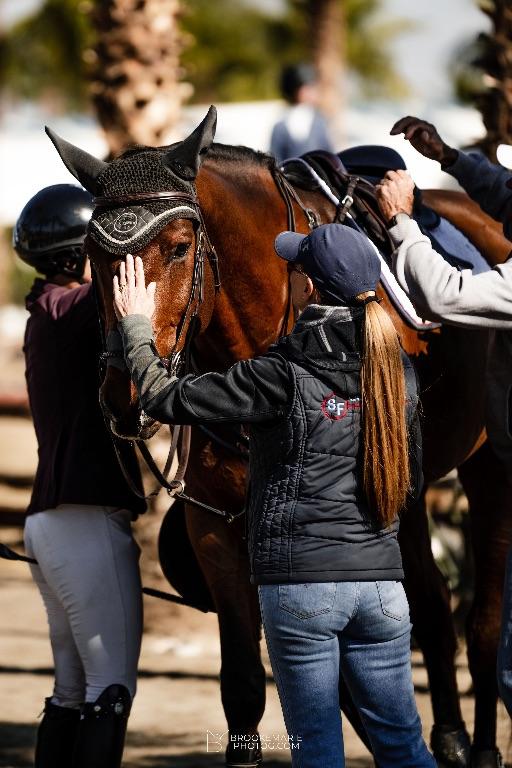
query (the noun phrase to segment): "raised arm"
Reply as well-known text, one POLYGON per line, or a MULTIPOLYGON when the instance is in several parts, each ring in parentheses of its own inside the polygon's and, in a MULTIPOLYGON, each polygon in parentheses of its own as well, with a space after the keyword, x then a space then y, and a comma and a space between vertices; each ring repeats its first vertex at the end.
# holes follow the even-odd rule
POLYGON ((420 315, 426 319, 444 321, 461 326, 512 328, 512 260, 479 275, 473 275, 470 270, 460 271, 446 262, 443 257, 434 250, 428 237, 423 235, 415 221, 409 217, 412 206, 413 181, 405 171, 389 172, 377 188, 378 205, 387 221, 396 216, 396 224, 389 230, 396 248, 393 259, 393 267, 399 283, 409 296, 420 315))
POLYGON ((276 355, 268 355, 254 360, 240 361, 224 373, 211 372, 199 376, 189 375, 179 378, 171 377, 155 351, 151 322, 143 315, 131 315, 119 321, 119 329, 122 337, 126 362, 132 378, 137 388, 142 408, 151 417, 163 423, 194 424, 213 421, 232 422, 263 422, 284 416, 291 399, 293 387, 284 360, 276 355))
POLYGON ((512 190, 508 185, 512 180, 512 173, 500 166, 492 163, 479 153, 465 153, 457 150, 445 143, 433 125, 416 117, 405 117, 398 121, 391 130, 392 135, 404 134, 404 136, 418 152, 428 158, 439 162, 443 170, 453 176, 473 200, 479 204, 482 209, 496 220, 506 224, 512 215, 512 190))

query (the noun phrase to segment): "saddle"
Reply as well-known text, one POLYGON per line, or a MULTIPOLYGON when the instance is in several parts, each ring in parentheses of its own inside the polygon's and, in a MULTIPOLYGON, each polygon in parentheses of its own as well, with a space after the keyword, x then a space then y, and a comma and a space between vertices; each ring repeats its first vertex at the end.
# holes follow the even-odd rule
POLYGON ((328 187, 332 195, 331 200, 336 199, 338 204, 334 222, 343 223, 349 212, 387 260, 390 266, 393 246, 386 224, 381 215, 375 193, 374 185, 364 177, 350 172, 343 162, 341 156, 322 150, 305 153, 301 158, 294 158, 284 162, 282 168, 287 179, 293 185, 306 190, 326 192, 324 185, 328 187))
MULTIPOLYGON (((441 325, 424 320, 418 316, 412 304, 392 273, 391 264, 394 246, 379 208, 374 188, 388 170, 406 170, 406 165, 399 153, 388 147, 376 145, 362 145, 335 154, 321 150, 307 153, 301 157, 288 160, 282 164, 281 170, 291 185, 302 189, 322 192, 337 206, 333 221, 348 224, 363 232, 375 247, 381 261, 382 283, 391 301, 406 323, 417 331, 431 330, 441 325)), ((413 216, 423 233, 430 238, 436 250, 453 266, 459 269, 472 269, 475 274, 490 268, 481 255, 464 234, 423 203, 421 190, 416 187, 414 193, 414 203, 413 216)))

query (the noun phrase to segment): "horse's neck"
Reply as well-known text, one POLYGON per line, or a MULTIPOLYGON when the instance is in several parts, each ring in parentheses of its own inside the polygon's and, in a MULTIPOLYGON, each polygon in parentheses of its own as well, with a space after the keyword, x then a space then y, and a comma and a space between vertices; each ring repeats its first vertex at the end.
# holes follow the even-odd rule
POLYGON ((223 369, 238 359, 245 359, 264 352, 277 337, 285 316, 288 296, 287 266, 274 254, 273 243, 277 234, 287 228, 286 208, 268 168, 255 164, 207 161, 203 167, 197 181, 198 194, 208 234, 216 249, 219 261, 222 288, 216 299, 211 321, 197 344, 201 359, 201 367, 223 369))

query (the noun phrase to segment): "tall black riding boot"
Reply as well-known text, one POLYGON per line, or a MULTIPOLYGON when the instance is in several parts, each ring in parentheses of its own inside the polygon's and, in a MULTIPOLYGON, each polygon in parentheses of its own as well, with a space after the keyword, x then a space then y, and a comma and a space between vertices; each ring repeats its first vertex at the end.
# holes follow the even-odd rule
POLYGON ((80 720, 80 710, 59 706, 52 703, 50 698, 45 699, 44 715, 38 727, 35 754, 35 768, 70 768, 80 720))
POLYGON ((83 707, 75 747, 74 761, 71 768, 120 768, 122 759, 127 723, 131 707, 131 698, 126 686, 114 684, 106 688, 94 703, 86 703, 83 707))

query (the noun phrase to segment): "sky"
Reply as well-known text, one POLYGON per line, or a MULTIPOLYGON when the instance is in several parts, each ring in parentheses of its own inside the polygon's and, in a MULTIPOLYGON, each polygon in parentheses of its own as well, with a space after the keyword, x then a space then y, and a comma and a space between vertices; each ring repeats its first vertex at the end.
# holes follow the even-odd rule
POLYGON ((416 30, 405 33, 398 38, 394 50, 396 68, 410 84, 412 92, 419 98, 429 101, 441 102, 451 98, 451 85, 447 72, 450 61, 461 44, 475 38, 480 32, 489 30, 490 25, 488 19, 478 8, 475 0, 383 0, 384 15, 411 20, 416 26, 416 30))

